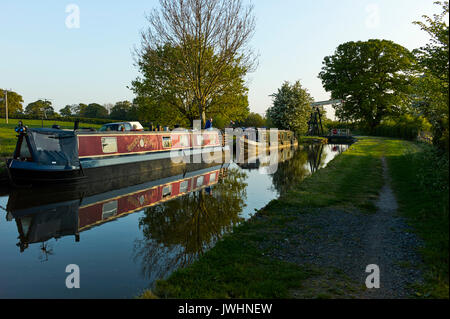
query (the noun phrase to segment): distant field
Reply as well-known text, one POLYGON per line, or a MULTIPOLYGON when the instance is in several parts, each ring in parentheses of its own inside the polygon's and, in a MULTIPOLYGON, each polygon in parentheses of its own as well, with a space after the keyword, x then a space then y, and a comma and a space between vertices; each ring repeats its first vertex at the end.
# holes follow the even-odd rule
MULTIPOLYGON (((17 139, 14 129, 17 125, 19 120, 15 119, 10 119, 7 125, 5 119, 0 119, 0 158, 8 157, 11 156, 14 151, 17 139)), ((50 127, 55 124, 59 126, 64 129, 73 129, 74 125, 74 122, 52 121, 44 121, 44 127, 50 127)), ((42 127, 42 120, 24 120, 23 122, 25 126, 32 127, 42 127)), ((80 127, 100 128, 102 125, 94 124, 80 123, 80 127)))

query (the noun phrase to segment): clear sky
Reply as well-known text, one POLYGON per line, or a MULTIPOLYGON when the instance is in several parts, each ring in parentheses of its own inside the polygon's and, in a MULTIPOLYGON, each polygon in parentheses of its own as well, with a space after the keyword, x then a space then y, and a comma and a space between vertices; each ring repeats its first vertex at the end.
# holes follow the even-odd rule
MULTIPOLYGON (((138 73, 133 64, 132 52, 135 45, 140 45, 139 32, 146 27, 145 14, 159 5, 157 0, 108 1, 100 0, 73 0, 69 1, 55 0, 0 0, 0 88, 12 89, 22 95, 26 104, 42 98, 51 99, 56 111, 68 104, 96 102, 102 104, 133 99, 133 94, 127 87, 138 73), (79 29, 72 8, 66 13, 66 7, 74 3, 79 9, 79 29)), ((331 55, 339 44, 349 41, 366 40, 374 38, 393 40, 409 49, 417 48, 428 42, 428 35, 411 22, 421 19, 422 14, 440 13, 440 7, 433 4, 433 0, 253 0, 258 25, 251 45, 259 57, 259 65, 256 71, 248 76, 250 109, 254 112, 263 113, 271 104, 270 94, 276 92, 283 82, 300 80, 316 101, 326 100, 330 97, 323 89, 318 77, 324 56, 331 55)))

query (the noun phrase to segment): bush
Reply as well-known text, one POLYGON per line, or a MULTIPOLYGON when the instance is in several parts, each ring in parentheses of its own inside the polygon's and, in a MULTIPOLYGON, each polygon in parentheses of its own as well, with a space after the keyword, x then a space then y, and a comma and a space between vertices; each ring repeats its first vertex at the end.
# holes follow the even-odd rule
MULTIPOLYGON (((101 125, 113 122, 114 120, 108 119, 88 118, 69 116, 71 117, 64 117, 57 114, 53 115, 55 116, 50 116, 44 119, 45 120, 49 120, 49 121, 53 120, 57 121, 74 122, 78 120, 83 123, 93 124, 97 124, 101 125)), ((39 118, 33 115, 28 115, 22 114, 20 115, 15 115, 9 118, 12 118, 10 119, 27 120, 41 120, 41 118, 39 118)))
MULTIPOLYGON (((410 140, 414 140, 418 137, 420 132, 424 131, 427 132, 431 130, 431 125, 424 118, 420 117, 414 117, 410 115, 405 115, 399 118, 384 120, 380 125, 376 127, 372 135, 379 136, 387 137, 400 138, 410 140)), ((368 129, 362 128, 362 130, 368 133, 368 129)))
POLYGON ((421 117, 416 117, 409 115, 405 115, 398 118, 392 119, 386 119, 371 132, 368 126, 367 126, 362 123, 349 123, 326 120, 323 124, 325 132, 327 132, 331 129, 350 129, 354 134, 367 135, 386 137, 398 138, 410 140, 416 140, 420 132, 428 132, 431 130, 431 126, 425 118, 421 117))

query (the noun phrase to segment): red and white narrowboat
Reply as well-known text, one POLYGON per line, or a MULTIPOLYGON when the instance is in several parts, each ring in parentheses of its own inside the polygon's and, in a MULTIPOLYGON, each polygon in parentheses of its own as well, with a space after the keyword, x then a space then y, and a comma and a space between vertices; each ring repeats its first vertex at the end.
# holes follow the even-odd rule
POLYGON ((15 184, 36 184, 48 182, 58 182, 77 181, 94 176, 101 179, 105 174, 121 177, 144 170, 164 169, 191 161, 194 156, 199 159, 206 153, 215 154, 215 162, 221 161, 223 148, 222 139, 218 131, 194 131, 188 130, 160 131, 156 132, 128 129, 117 126, 120 130, 105 130, 95 131, 67 130, 44 128, 35 128, 29 129, 21 125, 15 129, 19 135, 13 158, 7 161, 8 174, 15 184))

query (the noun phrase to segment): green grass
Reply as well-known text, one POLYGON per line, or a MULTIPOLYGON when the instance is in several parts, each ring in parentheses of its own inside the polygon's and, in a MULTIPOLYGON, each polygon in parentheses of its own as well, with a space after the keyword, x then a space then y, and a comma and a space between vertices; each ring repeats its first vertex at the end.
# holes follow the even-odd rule
MULTIPOLYGON (((7 125, 5 119, 0 119, 0 158, 3 162, 3 158, 12 156, 14 151, 17 140, 16 133, 14 129, 17 125, 19 120, 15 119, 10 119, 7 125)), ((64 129, 73 129, 74 125, 74 122, 50 121, 44 121, 44 127, 50 127, 55 124, 64 129)), ((41 127, 42 123, 41 120, 23 120, 23 124, 31 128, 41 127)), ((80 123, 80 127, 87 127, 98 128, 102 126, 97 124, 92 124, 80 123)))
POLYGON ((369 212, 375 211, 375 207, 369 199, 377 198, 376 197, 383 184, 381 157, 385 152, 385 146, 384 139, 370 138, 361 138, 358 143, 351 146, 349 150, 336 158, 328 164, 327 168, 318 171, 310 178, 306 179, 271 205, 277 205, 278 201, 282 206, 301 207, 338 207, 342 209, 352 209, 356 208, 366 210, 369 212))
POLYGON ((406 217, 415 231, 425 242, 425 246, 421 251, 425 264, 425 284, 418 289, 422 297, 439 298, 449 298, 449 199, 448 195, 449 185, 449 168, 448 155, 441 154, 430 145, 422 144, 406 154, 401 154, 387 158, 391 173, 392 183, 399 205, 399 212, 406 217))
MULTIPOLYGON (((448 185, 448 162, 435 154, 429 146, 389 138, 361 137, 349 150, 336 158, 326 167, 305 180, 283 196, 271 202, 254 217, 235 228, 233 233, 227 235, 213 248, 192 265, 174 272, 167 280, 158 281, 153 292, 144 293, 141 297, 184 298, 291 298, 291 292, 295 291, 301 295, 308 295, 308 285, 316 279, 320 270, 299 266, 270 258, 260 249, 268 235, 273 240, 283 240, 283 230, 296 214, 311 213, 310 207, 332 207, 351 210, 356 208, 371 214, 375 208, 371 202, 376 199, 383 184, 381 157, 385 156, 388 162, 394 191, 397 195, 400 206, 400 213, 405 215, 418 234, 424 239, 426 246, 422 252, 425 262, 426 281, 421 290, 424 296, 448 298, 448 185)), ((341 296, 350 295, 355 292, 352 287, 347 285, 344 277, 334 279, 341 296)), ((320 298, 324 295, 312 295, 308 297, 320 298)))
POLYGON ((300 136, 298 139, 298 143, 301 144, 305 144, 320 143, 325 144, 327 143, 327 139, 323 137, 307 136, 300 136))
POLYGON ((283 240, 283 230, 296 214, 311 213, 311 207, 334 207, 351 210, 356 208, 371 214, 375 209, 371 199, 376 199, 383 183, 381 156, 396 157, 408 152, 417 151, 418 147, 409 142, 391 139, 363 137, 346 152, 337 157, 324 168, 305 180, 283 196, 271 202, 254 217, 235 228, 233 233, 226 236, 213 248, 192 265, 174 272, 167 280, 158 281, 152 295, 166 298, 291 298, 290 292, 306 289, 303 284, 308 282, 317 275, 317 271, 305 266, 299 266, 270 258, 260 248, 267 237, 283 240))
POLYGON ((159 281, 154 292, 158 297, 167 298, 217 298, 221 299, 236 298, 289 298, 289 288, 298 287, 302 281, 312 275, 311 270, 264 256, 257 248, 256 243, 262 239, 258 236, 260 226, 256 223, 249 223, 238 228, 232 236, 228 236, 220 242, 198 262, 187 268, 179 270, 171 276, 168 281, 159 281))

